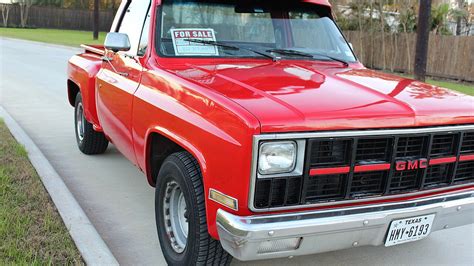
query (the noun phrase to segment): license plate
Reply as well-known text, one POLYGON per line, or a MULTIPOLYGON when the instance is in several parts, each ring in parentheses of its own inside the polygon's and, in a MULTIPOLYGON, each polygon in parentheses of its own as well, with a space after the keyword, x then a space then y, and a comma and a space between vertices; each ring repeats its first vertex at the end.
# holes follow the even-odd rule
POLYGON ((390 225, 385 243, 386 247, 400 244, 415 241, 422 239, 426 237, 430 234, 435 215, 435 214, 428 215, 408 218, 397 220, 392 221, 390 225))

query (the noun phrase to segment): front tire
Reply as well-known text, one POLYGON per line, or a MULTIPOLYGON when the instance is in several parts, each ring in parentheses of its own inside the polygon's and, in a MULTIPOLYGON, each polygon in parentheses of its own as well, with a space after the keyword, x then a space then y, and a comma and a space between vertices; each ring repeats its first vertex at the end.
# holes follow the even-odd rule
POLYGON ((81 92, 76 95, 75 106, 75 121, 74 119, 75 127, 76 140, 79 150, 85 154, 90 155, 97 154, 101 154, 105 152, 108 146, 108 141, 105 136, 102 132, 98 132, 93 129, 93 125, 86 120, 84 113, 84 109, 81 92))
POLYGON ((205 196, 201 172, 196 159, 186 152, 179 152, 171 155, 165 160, 158 174, 155 195, 155 209, 157 230, 162 251, 166 260, 169 265, 227 265, 231 263, 232 258, 222 247, 219 241, 213 239, 209 234, 207 228, 205 204, 205 196))

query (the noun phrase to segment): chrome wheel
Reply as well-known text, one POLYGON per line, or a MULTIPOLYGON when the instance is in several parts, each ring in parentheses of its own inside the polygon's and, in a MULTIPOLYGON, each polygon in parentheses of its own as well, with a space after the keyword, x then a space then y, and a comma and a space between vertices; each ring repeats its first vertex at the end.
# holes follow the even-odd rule
POLYGON ((164 197, 163 215, 166 232, 171 244, 171 246, 175 252, 179 253, 183 253, 186 247, 189 226, 188 225, 188 219, 187 208, 185 199, 184 194, 179 185, 175 181, 171 181, 167 183, 165 192, 164 197))
POLYGON ((84 126, 86 121, 84 115, 84 111, 82 103, 78 103, 76 110, 76 129, 79 140, 82 141, 84 138, 84 126))

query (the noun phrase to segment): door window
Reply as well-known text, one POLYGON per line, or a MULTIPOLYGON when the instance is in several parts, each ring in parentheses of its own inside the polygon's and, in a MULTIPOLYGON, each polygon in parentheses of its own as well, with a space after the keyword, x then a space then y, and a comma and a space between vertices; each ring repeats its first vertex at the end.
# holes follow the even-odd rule
POLYGON ((136 55, 138 54, 138 49, 140 41, 142 30, 144 26, 145 18, 150 5, 150 0, 132 0, 128 5, 126 9, 121 23, 118 32, 127 34, 130 40, 131 48, 127 54, 136 55))
POLYGON ((150 8, 146 17, 141 35, 141 36, 138 49, 138 56, 142 56, 145 55, 146 50, 148 46, 149 37, 150 19, 150 8))

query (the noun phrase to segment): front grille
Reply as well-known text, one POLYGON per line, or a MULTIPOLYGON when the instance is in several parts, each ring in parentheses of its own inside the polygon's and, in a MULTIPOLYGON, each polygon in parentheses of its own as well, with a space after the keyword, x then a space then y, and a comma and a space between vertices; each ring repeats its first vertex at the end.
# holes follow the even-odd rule
POLYGON ((397 158, 420 157, 424 154, 426 153, 428 144, 429 137, 427 136, 409 136, 407 137, 401 137, 398 139, 397 146, 397 151, 396 156, 397 158))
POLYGON ((311 162, 315 162, 311 164, 312 167, 327 166, 337 166, 349 164, 350 146, 352 142, 351 140, 326 140, 318 142, 314 145, 311 151, 311 162))
POLYGON ((474 161, 467 161, 465 162, 460 162, 458 166, 456 174, 454 180, 456 182, 473 182, 474 180, 474 161))
POLYGON ((254 206, 258 209, 311 204, 400 194, 456 185, 474 183, 474 130, 467 131, 453 131, 442 133, 430 133, 377 136, 371 136, 306 139, 306 157, 303 176, 283 177, 263 179, 257 178, 255 187, 254 206))
POLYGON ((389 172, 385 171, 375 171, 377 172, 355 173, 352 180, 351 189, 351 196, 357 197, 359 195, 365 196, 369 194, 375 195, 382 194, 384 190, 386 178, 389 172))
POLYGON ((398 192, 411 191, 417 188, 419 183, 421 182, 422 174, 423 176, 423 171, 421 170, 409 170, 401 172, 396 172, 394 173, 390 183, 389 190, 391 192, 398 192))
POLYGON ((389 157, 390 153, 386 151, 391 150, 392 144, 392 139, 382 138, 375 138, 373 139, 362 139, 358 141, 357 146, 356 158, 356 162, 361 163, 369 163, 386 162, 391 161, 389 157))
POLYGON ((344 195, 344 183, 348 175, 338 174, 340 175, 330 175, 318 176, 317 178, 313 177, 308 177, 306 184, 306 193, 305 198, 308 202, 317 199, 338 199, 344 195))
POLYGON ((424 183, 424 187, 437 186, 441 186, 449 184, 451 178, 453 173, 454 167, 455 166, 452 162, 451 164, 442 164, 429 166, 424 183))
POLYGON ((430 155, 432 158, 437 157, 453 156, 457 153, 456 152, 458 140, 457 139, 459 134, 446 134, 444 135, 436 135, 433 137, 433 141, 431 147, 431 151, 430 155))
POLYGON ((463 141, 461 150, 461 154, 467 154, 474 153, 474 132, 468 132, 470 133, 465 133, 463 137, 463 141))
POLYGON ((289 206, 299 204, 300 200, 302 177, 290 177, 288 178, 284 178, 266 179, 258 180, 256 185, 255 202, 255 208, 263 208, 285 206, 289 206))

